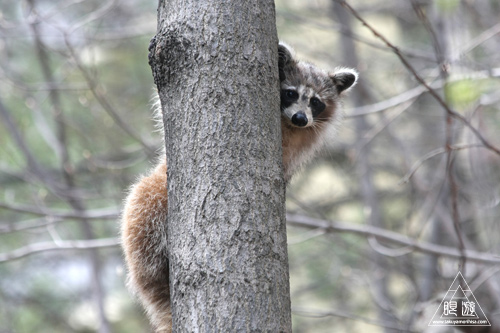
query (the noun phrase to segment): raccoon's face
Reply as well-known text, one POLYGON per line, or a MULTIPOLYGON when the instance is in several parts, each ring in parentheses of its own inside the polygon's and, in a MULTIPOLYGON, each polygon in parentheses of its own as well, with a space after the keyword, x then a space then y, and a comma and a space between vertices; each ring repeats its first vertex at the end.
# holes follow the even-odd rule
POLYGON ((321 96, 317 94, 313 88, 303 85, 295 86, 284 84, 282 84, 281 91, 281 109, 284 116, 291 121, 291 124, 298 127, 310 127, 325 109, 327 105, 322 100, 321 96))
POLYGON ((278 49, 279 57, 279 73, 281 85, 281 110, 283 116, 291 126, 302 128, 313 126, 318 123, 324 122, 333 119, 336 114, 338 104, 342 93, 350 88, 356 83, 357 78, 357 74, 354 70, 342 68, 332 73, 328 73, 308 63, 295 60, 292 56, 290 48, 280 42, 278 49))

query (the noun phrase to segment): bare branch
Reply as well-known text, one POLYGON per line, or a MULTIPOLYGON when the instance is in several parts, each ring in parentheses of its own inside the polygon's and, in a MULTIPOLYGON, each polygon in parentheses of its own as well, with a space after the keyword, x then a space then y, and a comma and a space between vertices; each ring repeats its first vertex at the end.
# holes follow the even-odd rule
POLYGON ((393 325, 389 325, 383 322, 360 316, 351 313, 347 313, 339 310, 335 311, 329 310, 328 311, 316 309, 312 309, 298 308, 292 308, 292 313, 296 315, 307 317, 317 318, 332 317, 337 317, 349 319, 380 327, 399 330, 403 330, 406 332, 418 332, 416 331, 410 330, 406 327, 399 326, 393 325))
MULTIPOLYGON (((342 25, 327 24, 321 23, 317 20, 312 20, 308 19, 302 15, 297 15, 290 12, 278 11, 279 15, 290 19, 294 21, 295 23, 298 22, 304 23, 329 32, 333 30, 337 30, 342 34, 347 36, 357 41, 373 48, 383 51, 388 51, 388 49, 384 46, 379 43, 376 43, 367 38, 355 33, 350 29, 342 25)), ((417 50, 402 50, 401 52, 407 56, 413 58, 421 59, 427 61, 436 61, 430 55, 420 52, 417 50)))
POLYGON ((42 252, 57 250, 69 250, 73 249, 84 250, 112 247, 117 247, 120 241, 116 238, 106 238, 104 239, 80 240, 58 241, 57 243, 53 242, 42 242, 29 245, 6 253, 0 254, 0 263, 14 260, 42 252))
MULTIPOLYGON (((456 259, 460 259, 463 255, 455 248, 428 243, 418 241, 404 235, 391 231, 367 225, 362 226, 322 220, 300 215, 287 214, 287 223, 295 226, 307 228, 316 228, 323 229, 330 233, 341 232, 351 233, 369 237, 376 237, 381 240, 400 245, 413 249, 414 251, 448 257, 456 259)), ((489 253, 465 250, 465 256, 469 261, 491 264, 500 264, 500 256, 496 256, 489 253)))
POLYGON ((497 23, 497 24, 490 28, 471 40, 467 43, 464 46, 451 60, 454 61, 458 60, 460 57, 467 53, 471 51, 488 40, 494 37, 499 34, 500 34, 500 23, 497 23))
POLYGON ((149 154, 153 155, 157 152, 150 144, 143 140, 141 136, 135 131, 115 108, 103 93, 82 63, 71 43, 67 34, 65 34, 65 42, 68 49, 73 60, 85 79, 88 87, 105 112, 108 113, 118 126, 126 133, 133 138, 143 146, 149 154))
MULTIPOLYGON (((401 179, 400 183, 407 183, 413 175, 423 163, 433 157, 437 156, 441 154, 447 153, 447 148, 438 148, 426 154, 414 163, 412 167, 405 176, 401 179)), ((474 144, 465 144, 463 145, 455 145, 450 147, 451 150, 457 150, 473 148, 484 148, 484 145, 474 144)))
MULTIPOLYGON (((351 113, 346 116, 346 118, 350 118, 368 115, 375 113, 381 112, 396 106, 415 99, 428 91, 425 86, 420 85, 416 87, 384 100, 373 104, 352 108, 351 113)), ((487 71, 478 71, 464 75, 454 75, 446 82, 457 82, 466 79, 482 79, 491 77, 500 78, 500 68, 493 68, 487 71)), ((433 89, 442 89, 445 84, 445 80, 437 79, 428 85, 433 89)), ((484 103, 496 103, 498 99, 495 95, 485 99, 484 103)))
POLYGON ((378 38, 382 40, 394 53, 399 58, 403 65, 407 68, 417 81, 421 83, 431 95, 446 112, 450 116, 459 120, 470 129, 481 142, 486 147, 498 155, 500 155, 500 149, 494 146, 486 140, 480 132, 473 126, 470 123, 465 117, 451 109, 447 104, 431 86, 420 76, 412 65, 407 61, 405 57, 399 49, 391 43, 382 35, 364 20, 345 0, 334 0, 340 3, 347 9, 366 27, 378 38))
POLYGON ((89 219, 118 219, 120 209, 116 208, 96 209, 92 210, 74 211, 58 211, 42 209, 37 209, 30 206, 0 202, 0 208, 8 209, 14 211, 36 215, 49 217, 53 218, 70 219, 78 219, 82 220, 89 219))
POLYGON ((96 20, 102 17, 108 13, 115 5, 117 1, 118 0, 109 0, 102 6, 101 7, 85 16, 84 18, 72 25, 71 30, 70 28, 69 34, 71 34, 75 31, 91 22, 96 20))
POLYGON ((0 225, 0 234, 3 234, 16 232, 23 231, 45 227, 50 226, 63 220, 59 218, 52 218, 49 217, 45 218, 41 218, 33 219, 28 221, 24 221, 11 223, 5 223, 5 225, 0 225))

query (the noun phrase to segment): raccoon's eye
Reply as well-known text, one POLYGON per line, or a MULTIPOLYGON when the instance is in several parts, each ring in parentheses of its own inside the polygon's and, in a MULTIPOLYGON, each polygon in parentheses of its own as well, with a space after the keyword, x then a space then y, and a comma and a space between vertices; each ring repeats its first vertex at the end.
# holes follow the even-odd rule
POLYGON ((298 99, 298 93, 294 90, 285 90, 284 92, 286 97, 291 100, 295 100, 298 99))
POLYGON ((312 97, 310 100, 310 106, 312 110, 313 116, 314 117, 318 116, 321 112, 323 112, 326 107, 326 105, 316 97, 312 97))
POLYGON ((323 104, 318 98, 314 97, 310 99, 311 106, 314 107, 321 107, 323 104))

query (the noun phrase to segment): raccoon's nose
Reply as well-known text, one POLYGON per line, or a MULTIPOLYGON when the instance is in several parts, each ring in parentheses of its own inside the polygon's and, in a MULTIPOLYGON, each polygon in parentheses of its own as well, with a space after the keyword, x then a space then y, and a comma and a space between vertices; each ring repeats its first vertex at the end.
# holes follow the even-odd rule
POLYGON ((291 120, 294 125, 301 127, 303 127, 307 125, 308 121, 306 114, 302 112, 298 112, 292 116, 291 120))

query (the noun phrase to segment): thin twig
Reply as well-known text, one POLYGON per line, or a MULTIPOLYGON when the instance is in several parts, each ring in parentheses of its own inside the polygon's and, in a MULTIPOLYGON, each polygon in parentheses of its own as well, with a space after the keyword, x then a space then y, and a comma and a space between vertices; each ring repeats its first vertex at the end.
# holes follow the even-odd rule
MULTIPOLYGON (((277 15, 293 20, 295 24, 298 22, 303 23, 316 28, 330 32, 330 31, 335 30, 339 31, 340 33, 368 46, 379 50, 387 52, 387 48, 380 44, 360 35, 355 33, 350 29, 342 25, 338 24, 339 25, 321 23, 317 20, 313 20, 309 19, 303 15, 299 15, 289 12, 277 10, 277 15)), ((408 57, 417 59, 421 59, 425 61, 435 61, 431 56, 421 52, 420 54, 418 50, 402 50, 400 51, 408 57)))
MULTIPOLYGON (((357 107, 350 109, 351 113, 346 116, 346 118, 351 118, 360 116, 364 116, 384 111, 403 103, 417 98, 428 90, 422 85, 420 85, 394 96, 373 104, 357 107)), ((465 74, 453 75, 447 82, 456 82, 468 79, 483 79, 492 77, 496 78, 500 77, 500 68, 493 68, 486 71, 476 71, 472 73, 465 74)), ((445 84, 445 80, 438 79, 429 84, 429 86, 434 89, 442 89, 445 84)), ((489 99, 486 103, 494 103, 498 101, 494 98, 489 99)))
POLYGON ((117 1, 118 0, 110 0, 101 7, 91 12, 79 21, 73 24, 69 30, 69 34, 73 33, 80 28, 102 17, 108 13, 115 5, 117 1))
POLYGON ((82 249, 86 250, 93 249, 111 247, 115 247, 119 245, 119 239, 115 238, 106 238, 102 239, 82 240, 57 241, 57 244, 53 242, 42 242, 33 244, 5 253, 0 254, 0 263, 19 259, 34 254, 47 251, 60 250, 82 249))
MULTIPOLYGON (((446 112, 445 117, 445 129, 446 135, 445 148, 447 156, 446 171, 448 182, 451 205, 451 214, 453 221, 454 229, 458 239, 458 247, 462 255, 459 266, 460 270, 465 274, 466 265, 465 250, 465 246, 461 230, 460 219, 458 208, 458 187, 455 179, 454 156, 452 147, 454 139, 454 120, 450 112, 446 112)), ((449 67, 447 57, 446 29, 438 36, 426 14, 414 0, 412 0, 412 5, 417 15, 429 33, 431 37, 436 57, 440 70, 440 76, 446 86, 448 84, 449 72, 449 67)), ((444 97, 444 101, 448 106, 448 96, 445 90, 444 97)))
POLYGON ((111 103, 105 95, 101 91, 97 85, 96 81, 93 79, 81 61, 77 53, 74 49, 67 34, 65 34, 65 43, 74 62, 86 81, 88 88, 106 113, 109 115, 118 126, 120 128, 131 137, 142 145, 148 153, 148 155, 155 155, 156 153, 155 149, 140 136, 127 122, 111 103))
POLYGON ((462 234, 458 209, 458 186, 455 180, 454 169, 454 163, 455 159, 452 153, 451 147, 448 143, 446 147, 447 157, 447 172, 450 192, 451 206, 451 212, 453 223, 454 228, 458 241, 458 247, 461 254, 460 263, 459 267, 461 272, 465 275, 466 263, 465 246, 462 234))
POLYGON ((467 53, 471 51, 488 40, 499 34, 500 34, 500 22, 495 25, 487 30, 482 32, 482 33, 465 44, 462 48, 451 60, 454 61, 458 60, 460 57, 467 53))
MULTIPOLYGON (((333 311, 331 310, 327 311, 323 310, 298 308, 294 307, 292 310, 293 314, 302 316, 307 317, 315 318, 334 317, 339 317, 353 320, 362 322, 368 324, 385 328, 398 330, 401 331, 403 327, 396 325, 390 325, 386 323, 372 319, 360 316, 353 314, 340 311, 333 311)), ((418 331, 407 330, 407 328, 404 328, 404 332, 416 332, 418 331)))
POLYGON ((81 212, 73 210, 71 211, 61 211, 42 209, 38 209, 31 206, 0 202, 0 208, 2 208, 18 212, 30 214, 55 218, 68 219, 81 219, 79 220, 88 219, 117 219, 119 215, 119 209, 110 208, 104 209, 98 209, 81 211, 81 212))
POLYGON ((48 217, 46 218, 38 218, 27 221, 23 221, 10 223, 1 223, 4 225, 0 225, 0 234, 4 234, 18 232, 47 227, 55 224, 62 221, 64 219, 56 218, 52 218, 48 217))
MULTIPOLYGON (((407 173, 399 182, 399 184, 407 183, 413 175, 419 168, 423 163, 431 158, 441 154, 447 153, 446 148, 438 148, 426 154, 416 161, 411 168, 407 173)), ((484 146, 479 144, 464 144, 462 145, 456 145, 449 147, 452 150, 458 150, 474 148, 484 148, 484 146)))

